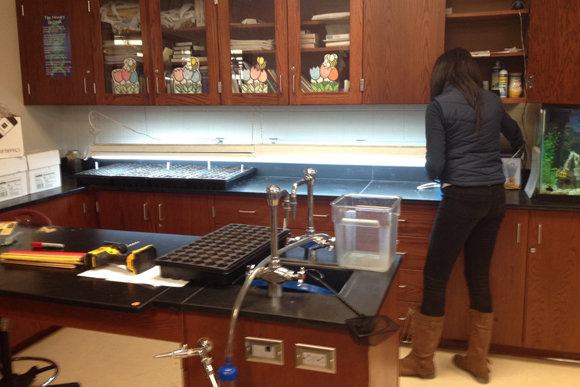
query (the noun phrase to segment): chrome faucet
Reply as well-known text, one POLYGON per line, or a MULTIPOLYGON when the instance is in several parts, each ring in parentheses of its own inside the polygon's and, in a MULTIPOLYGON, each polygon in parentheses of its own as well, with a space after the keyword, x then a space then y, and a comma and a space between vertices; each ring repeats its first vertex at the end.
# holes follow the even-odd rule
POLYGON ((296 213, 297 199, 296 192, 299 186, 307 184, 307 211, 308 213, 306 233, 304 236, 299 236, 292 239, 292 241, 298 241, 304 238, 308 237, 312 238, 312 241, 302 246, 305 250, 305 254, 304 259, 317 260, 317 255, 316 251, 321 248, 325 248, 332 252, 334 245, 335 239, 326 234, 316 234, 314 226, 314 202, 313 187, 315 183, 317 171, 312 168, 308 168, 304 171, 305 177, 293 184, 292 190, 290 196, 290 204, 293 214, 293 219, 295 219, 296 213))
POLYGON ((200 338, 197 343, 199 347, 191 349, 188 348, 187 344, 183 345, 181 349, 167 353, 153 356, 156 358, 164 358, 168 357, 174 359, 179 359, 192 356, 199 356, 205 372, 213 386, 211 387, 218 387, 218 385, 212 365, 213 359, 208 354, 214 346, 211 340, 207 338, 200 338))
POLYGON ((288 282, 297 281, 299 287, 303 282, 305 273, 303 269, 297 273, 281 266, 280 261, 278 243, 278 229, 277 224, 278 222, 277 209, 281 199, 284 198, 284 208, 286 216, 284 222, 284 228, 286 228, 290 209, 290 202, 288 198, 288 191, 282 190, 277 186, 270 186, 266 189, 268 205, 270 206, 270 234, 271 256, 269 265, 261 269, 257 277, 269 283, 268 293, 270 297, 281 297, 282 293, 282 284, 288 282))

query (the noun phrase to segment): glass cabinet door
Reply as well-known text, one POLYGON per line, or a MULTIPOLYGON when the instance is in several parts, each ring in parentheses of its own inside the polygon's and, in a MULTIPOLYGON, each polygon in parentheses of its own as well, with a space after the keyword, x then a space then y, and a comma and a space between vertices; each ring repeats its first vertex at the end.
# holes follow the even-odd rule
POLYGON ((153 72, 152 85, 154 89, 156 104, 165 105, 219 104, 218 84, 219 58, 217 35, 217 9, 213 0, 155 0, 151 5, 152 22, 151 27, 151 32, 153 47, 153 72))
POLYGON ((95 66, 97 73, 97 95, 100 103, 111 104, 144 105, 151 102, 151 84, 148 59, 149 51, 147 36, 147 18, 146 1, 142 3, 138 0, 125 0, 121 1, 99 0, 97 3, 99 7, 98 17, 100 28, 99 47, 101 52, 97 56, 95 66))
POLYGON ((226 104, 251 104, 255 105, 282 104, 288 104, 287 17, 287 5, 286 0, 219 0, 220 71, 222 83, 222 101, 226 104))
POLYGON ((363 4, 362 0, 289 0, 289 59, 291 82, 290 100, 292 104, 360 104, 362 100, 360 88, 362 73, 362 18, 363 4))

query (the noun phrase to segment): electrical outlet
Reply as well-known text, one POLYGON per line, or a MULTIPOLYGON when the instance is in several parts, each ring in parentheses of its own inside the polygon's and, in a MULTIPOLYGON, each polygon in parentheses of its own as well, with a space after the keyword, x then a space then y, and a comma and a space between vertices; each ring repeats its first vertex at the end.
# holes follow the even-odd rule
POLYGON ((334 348, 311 345, 303 344, 296 344, 295 346, 296 368, 329 373, 336 373, 337 364, 336 363, 336 349, 334 348))
POLYGON ((250 337, 245 337, 246 356, 246 360, 249 361, 273 364, 284 365, 284 354, 283 341, 250 337))

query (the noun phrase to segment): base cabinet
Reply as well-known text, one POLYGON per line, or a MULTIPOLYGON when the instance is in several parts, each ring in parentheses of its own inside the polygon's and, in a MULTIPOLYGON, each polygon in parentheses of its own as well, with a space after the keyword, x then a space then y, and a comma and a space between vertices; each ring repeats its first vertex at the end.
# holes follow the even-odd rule
POLYGON ((580 212, 562 212, 530 211, 530 227, 528 231, 529 244, 526 286, 524 330, 524 347, 536 349, 580 353, 580 297, 580 248, 579 244, 580 226, 580 212))

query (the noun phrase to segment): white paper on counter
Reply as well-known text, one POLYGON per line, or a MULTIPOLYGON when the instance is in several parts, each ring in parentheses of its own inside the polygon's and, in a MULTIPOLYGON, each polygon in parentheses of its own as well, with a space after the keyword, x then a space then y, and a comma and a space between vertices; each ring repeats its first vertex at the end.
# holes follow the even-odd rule
POLYGON ((126 269, 126 267, 121 265, 109 265, 102 267, 93 269, 82 272, 77 276, 84 277, 102 279, 109 281, 142 284, 154 286, 182 287, 186 285, 189 281, 169 279, 161 277, 160 270, 160 266, 156 266, 140 274, 136 275, 126 269))

